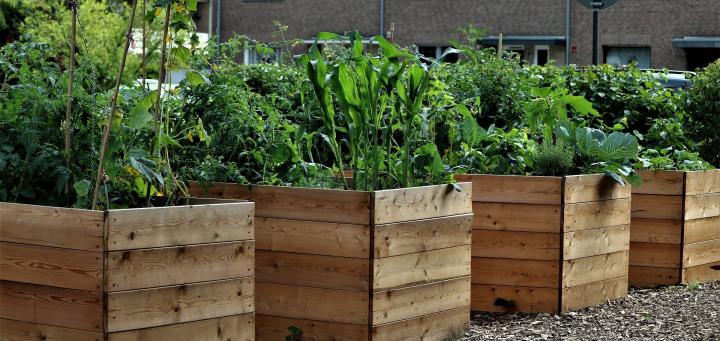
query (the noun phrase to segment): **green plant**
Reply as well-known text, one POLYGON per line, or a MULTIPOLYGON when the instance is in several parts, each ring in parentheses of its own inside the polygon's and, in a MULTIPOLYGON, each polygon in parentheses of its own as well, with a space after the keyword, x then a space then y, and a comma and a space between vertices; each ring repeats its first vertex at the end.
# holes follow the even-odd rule
POLYGON ((535 174, 543 176, 562 176, 570 173, 574 166, 573 162, 574 158, 574 150, 565 146, 561 143, 557 144, 549 143, 542 143, 537 149, 532 157, 534 162, 535 174))
POLYGON ((696 77, 692 78, 693 83, 693 87, 688 90, 687 95, 687 102, 688 104, 686 125, 688 133, 694 141, 699 142, 699 151, 701 157, 716 166, 720 166, 720 137, 717 132, 720 131, 720 61, 716 61, 698 73, 696 77))

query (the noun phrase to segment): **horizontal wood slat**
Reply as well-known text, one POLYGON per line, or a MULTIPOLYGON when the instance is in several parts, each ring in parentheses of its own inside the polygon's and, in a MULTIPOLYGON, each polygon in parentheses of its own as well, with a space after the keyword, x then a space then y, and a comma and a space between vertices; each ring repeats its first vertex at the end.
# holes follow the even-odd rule
POLYGON ((653 267, 637 266, 631 265, 629 268, 629 283, 631 287, 646 288, 654 288, 660 286, 675 285, 680 282, 680 271, 676 268, 667 268, 653 267))
POLYGON ((610 177, 603 174, 592 174, 590 175, 574 175, 565 177, 564 203, 567 204, 606 200, 623 199, 630 198, 631 194, 631 187, 620 185, 610 177))
POLYGON ((352 258, 269 251, 260 251, 256 251, 256 280, 260 282, 301 286, 356 291, 366 291, 370 289, 370 263, 369 259, 352 258))
POLYGON ((630 264, 636 266, 675 268, 679 268, 681 264, 681 244, 645 243, 631 242, 630 247, 630 264))
POLYGON ((562 178, 558 177, 520 176, 484 175, 476 175, 454 175, 458 181, 471 181, 472 185, 473 201, 505 203, 544 204, 557 205, 561 204, 561 189, 562 178))
POLYGON ((102 333, 88 331, 55 326, 4 319, 0 319, 0 334, 2 340, 13 341, 34 341, 38 340, 47 341, 103 341, 104 338, 102 333))
POLYGON ((374 270, 372 283, 374 291, 380 291, 400 287, 433 282, 470 275, 471 249, 470 245, 464 245, 455 247, 383 258, 375 259, 373 263, 374 270))
POLYGON ((631 202, 629 198, 627 199, 607 200, 603 201, 587 202, 572 204, 566 204, 564 212, 564 232, 570 232, 611 226, 624 225, 629 225, 631 222, 631 202))
POLYGON ((466 277, 446 281, 410 287, 396 289, 389 291, 373 294, 372 313, 373 318, 372 323, 376 325, 408 319, 470 305, 470 278, 466 277))
POLYGON ((411 221, 399 223, 374 226, 374 257, 378 258, 395 256, 470 244, 472 239, 471 228, 473 214, 464 214, 455 216, 411 221))
POLYGON ((372 332, 373 340, 453 340, 464 335, 469 326, 470 311, 469 307, 463 307, 450 310, 392 323, 374 326, 372 332))
POLYGON ((683 222, 678 220, 649 219, 639 218, 633 218, 631 222, 631 241, 634 242, 655 243, 678 244, 682 243, 683 222))
POLYGON ((256 226, 257 249, 263 250, 280 251, 345 257, 368 258, 370 254, 370 227, 366 225, 361 225, 323 222, 268 218, 257 218, 255 222, 256 226))
POLYGON ((632 201, 632 218, 666 219, 679 220, 683 220, 683 196, 677 196, 655 195, 638 194, 633 196, 632 201))
MULTIPOLYGON (((630 225, 620 225, 565 233, 563 239, 563 259, 567 260, 595 256, 629 250, 630 246, 630 225)), ((626 217, 629 214, 625 213, 626 217)))
POLYGON ((712 193, 716 193, 720 192, 720 169, 712 169, 714 170, 696 171, 686 172, 686 195, 690 196, 699 194, 712 193))
POLYGON ((374 197, 373 216, 373 223, 377 225, 416 220, 472 213, 471 200, 472 183, 457 183, 453 185, 440 185, 408 188, 378 191, 371 193, 374 197))
POLYGON ((494 258, 480 258, 472 257, 472 283, 478 284, 537 287, 555 288, 559 288, 559 282, 560 270, 558 261, 522 260, 494 258))
POLYGON ((717 239, 720 239, 720 216, 707 218, 691 220, 685 222, 684 237, 684 242, 688 244, 700 242, 717 239))
POLYGON ((685 219, 688 220, 699 219, 720 216, 720 193, 708 193, 704 194, 699 194, 685 197, 685 219))
POLYGON ((682 283, 688 284, 693 283, 702 283, 720 281, 720 261, 717 262, 709 263, 691 267, 686 268, 682 270, 682 283))
POLYGON ((365 292, 358 292, 319 288, 313 288, 258 282, 256 288, 256 314, 261 315, 266 315, 283 317, 355 324, 367 326, 369 314, 368 309, 369 294, 365 292))
POLYGON ((184 341, 194 341, 198 340, 209 341, 225 341, 229 340, 238 341, 255 341, 255 336, 254 313, 246 313, 246 314, 182 323, 122 332, 109 333, 107 341, 150 341, 161 340, 184 341))
POLYGON ((488 312, 507 313, 511 313, 519 311, 533 313, 557 313, 559 298, 559 290, 556 288, 545 288, 512 286, 472 284, 472 310, 488 312))
POLYGON ((685 172, 679 171, 652 171, 641 170, 636 171, 643 181, 640 186, 633 186, 632 191, 633 195, 640 194, 665 195, 683 195, 683 189, 685 178, 685 172))
POLYGON ((560 260, 560 241, 561 235, 558 233, 541 233, 527 232, 505 231, 481 230, 473 230, 472 257, 492 257, 512 259, 547 260, 560 260))
POLYGON ((284 340, 289 334, 288 327, 293 326, 302 330, 303 339, 319 341, 335 341, 368 340, 369 329, 368 325, 364 325, 321 321, 262 315, 256 315, 257 341, 273 341, 284 340))
POLYGON ((720 261, 720 239, 716 239, 707 241, 689 244, 685 244, 683 247, 683 267, 691 267, 720 261))
POLYGON ((614 253, 563 261, 562 278, 562 284, 563 288, 572 287, 622 277, 628 276, 629 256, 628 250, 614 253))
POLYGON ((589 283, 568 288, 563 288, 561 309, 564 312, 590 306, 593 306, 605 303, 609 300, 615 300, 627 296, 628 290, 628 276, 621 277, 595 282, 589 283))
POLYGON ((473 219, 473 229, 496 230, 532 232, 538 232, 559 233, 561 230, 561 222, 562 214, 560 205, 515 204, 511 203, 501 203, 473 202, 473 208, 475 213, 473 219))

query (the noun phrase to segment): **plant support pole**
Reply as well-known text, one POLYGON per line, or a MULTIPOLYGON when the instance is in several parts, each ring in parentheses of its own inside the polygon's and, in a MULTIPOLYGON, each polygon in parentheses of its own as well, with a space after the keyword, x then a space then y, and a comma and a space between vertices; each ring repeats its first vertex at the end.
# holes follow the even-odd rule
POLYGON ((132 31, 137 4, 137 0, 133 0, 132 4, 128 29, 126 35, 126 42, 119 69, 113 94, 111 98, 111 106, 102 140, 98 165, 91 207, 94 211, 97 207, 97 199, 98 197, 100 184, 104 174, 103 163, 106 151, 116 107, 120 84, 126 63, 128 52, 132 39, 132 31))
POLYGON ((158 84, 156 103, 155 104, 154 130, 156 142, 153 146, 153 151, 159 154, 160 152, 160 145, 161 131, 160 133, 161 113, 162 92, 166 73, 166 69, 165 65, 166 61, 166 55, 169 25, 171 8, 171 5, 167 5, 166 10, 163 30, 160 65, 158 84))
MULTIPOLYGON (((71 138, 72 116, 72 107, 73 89, 75 65, 76 44, 77 18, 78 5, 77 1, 73 0, 71 3, 72 14, 70 54, 70 61, 68 73, 67 98, 66 101, 65 126, 65 134, 64 138, 65 156, 64 154, 66 168, 69 169, 70 165, 71 151, 71 138)), ((69 177, 65 184, 64 189, 67 196, 70 192, 69 177)))

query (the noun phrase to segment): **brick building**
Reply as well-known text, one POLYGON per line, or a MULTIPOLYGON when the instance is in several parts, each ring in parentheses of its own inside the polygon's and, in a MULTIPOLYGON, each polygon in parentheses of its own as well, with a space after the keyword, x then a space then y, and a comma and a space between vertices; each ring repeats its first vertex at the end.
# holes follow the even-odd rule
MULTIPOLYGON (((530 63, 543 63, 549 59, 563 65, 568 61, 574 64, 588 64, 592 62, 592 11, 574 0, 285 0, 201 0, 197 16, 198 30, 205 33, 210 29, 224 40, 236 33, 265 41, 277 40, 270 34, 275 30, 273 20, 289 26, 288 38, 300 38, 310 43, 317 31, 341 32, 358 30, 365 37, 392 32, 393 40, 402 45, 414 44, 426 55, 438 54, 453 40, 461 39, 458 28, 469 24, 489 30, 483 45, 498 45, 498 33, 503 33, 503 47, 518 52, 530 63), (208 9, 213 13, 211 27, 208 22, 208 9)), ((635 60, 643 67, 678 69, 694 69, 720 57, 720 0, 619 0, 616 4, 600 12, 600 61, 616 64, 625 64, 630 60, 635 60)), ((246 54, 246 60, 251 63, 258 56, 246 54)))

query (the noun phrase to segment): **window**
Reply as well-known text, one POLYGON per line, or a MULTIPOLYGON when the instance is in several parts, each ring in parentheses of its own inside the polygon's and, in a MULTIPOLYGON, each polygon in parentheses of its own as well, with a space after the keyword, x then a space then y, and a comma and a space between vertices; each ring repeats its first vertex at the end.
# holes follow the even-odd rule
POLYGON ((618 67, 628 65, 633 62, 636 62, 638 67, 646 69, 650 68, 651 64, 651 48, 647 47, 605 47, 605 63, 618 67))
POLYGON ((281 50, 282 49, 276 48, 266 52, 260 53, 254 48, 249 48, 244 50, 243 61, 244 64, 256 64, 262 62, 271 63, 280 60, 281 50))
POLYGON ((535 47, 535 52, 534 57, 533 64, 538 65, 544 65, 548 64, 549 60, 549 46, 547 45, 538 45, 536 46, 535 47))

